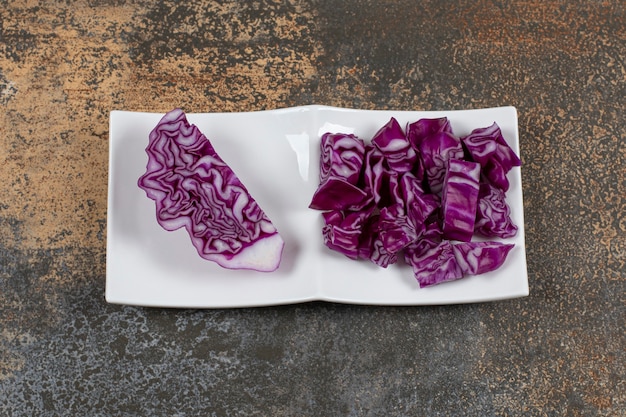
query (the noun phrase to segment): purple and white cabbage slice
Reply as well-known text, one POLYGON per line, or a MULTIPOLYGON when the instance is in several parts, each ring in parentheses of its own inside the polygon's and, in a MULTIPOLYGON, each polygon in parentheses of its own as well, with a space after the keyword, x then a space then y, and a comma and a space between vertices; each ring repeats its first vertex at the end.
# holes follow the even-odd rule
POLYGON ((284 243, 276 228, 233 171, 219 156, 208 139, 193 125, 188 122, 185 113, 180 109, 174 109, 163 116, 155 128, 151 131, 147 148, 148 161, 146 171, 138 180, 138 184, 146 193, 149 198, 155 201, 157 221, 165 230, 172 231, 185 227, 195 248, 201 257, 229 269, 245 269, 267 272, 275 271, 280 264, 284 243))
POLYGON ((402 202, 399 186, 400 173, 390 168, 384 155, 377 147, 370 144, 366 146, 364 160, 364 167, 361 181, 359 183, 363 191, 365 191, 370 198, 367 202, 373 201, 380 208, 395 204, 402 202))
POLYGON ((314 193, 309 207, 318 210, 358 210, 366 206, 374 198, 362 187, 358 187, 365 156, 365 146, 363 140, 351 134, 340 134, 326 133, 321 137, 320 185, 314 193))
POLYGON ((512 222, 510 210, 505 198, 505 192, 501 189, 489 183, 481 183, 480 186, 476 218, 474 228, 475 232, 484 236, 489 237, 509 238, 514 237, 517 233, 518 227, 512 222))
POLYGON ((452 129, 449 120, 445 117, 440 118, 423 118, 407 125, 406 131, 407 139, 415 150, 419 150, 422 142, 424 139, 434 134, 444 132, 452 134, 452 129))
POLYGON ((438 243, 432 242, 427 244, 421 243, 407 247, 404 252, 406 262, 412 266, 415 276, 421 288, 445 282, 457 280, 467 276, 478 275, 493 271, 502 266, 514 245, 501 242, 469 242, 453 243, 447 240, 443 240, 438 243))
POLYGON ((487 241, 482 242, 466 242, 458 243, 453 245, 453 251, 459 266, 465 275, 477 275, 493 271, 502 266, 508 254, 515 245, 502 242, 487 241))
POLYGON ((368 260, 381 267, 386 268, 390 265, 397 262, 397 253, 388 251, 386 248, 380 233, 381 231, 381 216, 379 212, 371 216, 365 224, 364 227, 361 243, 359 249, 359 254, 360 258, 368 260))
POLYGON ((505 191, 509 189, 509 183, 506 176, 513 167, 521 165, 521 161, 505 140, 498 125, 494 122, 490 127, 475 129, 467 136, 461 138, 461 141, 473 160, 481 164, 484 176, 494 185, 505 191))
POLYGON ((379 237, 386 251, 392 253, 396 253, 413 242, 417 240, 424 227, 423 223, 414 224, 410 217, 406 215, 403 204, 396 204, 384 208, 380 210, 380 215, 378 228, 379 232, 379 237))
POLYGON ((372 199, 370 195, 365 191, 350 183, 346 179, 331 175, 322 182, 313 195, 309 208, 320 210, 358 210, 366 206, 372 199))
POLYGON ((480 184, 479 186, 481 167, 479 163, 453 159, 448 161, 448 167, 445 178, 442 193, 442 203, 443 223, 442 227, 444 239, 457 240, 466 242, 470 241, 474 233, 474 229, 480 184))
POLYGON ((419 151, 424 168, 429 187, 432 193, 439 194, 443 186, 448 161, 451 159, 463 160, 464 156, 464 152, 460 140, 448 132, 441 132, 426 137, 420 144, 419 151))
POLYGON ((426 287, 445 282, 457 280, 464 276, 455 256, 452 243, 444 239, 436 245, 423 247, 422 250, 414 250, 417 248, 409 246, 405 250, 405 259, 408 264, 412 266, 415 277, 419 284, 420 288, 426 287))
POLYGON ((356 184, 359 179, 362 166, 364 161, 365 147, 363 140, 351 134, 331 133, 325 133, 321 138, 320 182, 322 183, 328 178, 332 176, 341 178, 352 184, 356 184))
POLYGON ((372 209, 351 212, 336 210, 323 213, 324 222, 325 224, 322 230, 325 245, 331 249, 336 251, 352 259, 357 259, 361 256, 359 250, 363 236, 363 232, 364 228, 372 209))
POLYGON ((417 159, 417 153, 411 146, 402 128, 395 118, 392 117, 389 122, 379 129, 373 137, 371 143, 378 148, 385 157, 388 165, 393 171, 400 173, 410 171, 413 167, 417 159))
POLYGON ((426 193, 423 189, 417 177, 410 173, 405 173, 400 180, 400 187, 402 198, 407 214, 415 224, 424 223, 440 206, 440 200, 438 195, 426 193))
POLYGON ((371 144, 367 144, 365 150, 363 175, 361 181, 362 185, 362 189, 372 196, 374 203, 379 205, 383 197, 381 193, 383 186, 383 181, 386 170, 384 164, 384 156, 380 150, 371 144))
POLYGON ((420 119, 412 123, 407 123, 406 132, 406 136, 412 148, 416 151, 417 159, 412 171, 418 180, 422 181, 426 175, 424 165, 420 153, 421 143, 429 136, 443 132, 453 134, 450 122, 446 117, 432 119, 426 118, 420 119))
POLYGON ((374 263, 379 266, 385 268, 397 262, 397 253, 387 251, 384 246, 382 240, 378 238, 373 238, 372 251, 369 259, 374 263))

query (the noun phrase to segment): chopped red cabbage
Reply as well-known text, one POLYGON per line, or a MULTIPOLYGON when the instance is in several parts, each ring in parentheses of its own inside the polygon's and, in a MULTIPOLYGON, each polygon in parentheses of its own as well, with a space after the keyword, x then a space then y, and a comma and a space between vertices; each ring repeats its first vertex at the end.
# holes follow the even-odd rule
POLYGON ((276 270, 281 260, 284 243, 273 224, 229 166, 219 156, 209 141, 196 126, 190 124, 182 110, 174 109, 165 115, 151 132, 146 150, 148 157, 146 172, 138 179, 138 184, 156 204, 157 221, 164 229, 171 231, 184 227, 187 231, 195 248, 201 257, 230 269, 250 269, 265 272, 276 270))
POLYGON ((378 227, 380 215, 377 210, 373 210, 367 214, 370 216, 364 221, 360 238, 357 250, 359 259, 370 260, 372 261, 374 250, 375 242, 378 238, 378 227))
POLYGON ((407 264, 411 264, 410 257, 414 257, 434 248, 440 245, 442 241, 442 233, 438 223, 436 222, 432 222, 430 223, 426 223, 421 229, 418 238, 405 247, 403 251, 404 260, 407 264))
POLYGON ((481 164, 484 174, 488 180, 506 192, 509 186, 506 176, 513 167, 521 165, 521 161, 515 153, 506 142, 497 123, 494 122, 490 127, 475 129, 467 136, 460 139, 473 160, 481 164))
POLYGON ((508 254, 514 245, 501 242, 464 242, 453 244, 449 241, 445 240, 435 244, 409 246, 405 251, 405 261, 413 267, 415 276, 421 288, 445 282, 459 279, 466 276, 483 274, 498 269, 504 262, 508 254))
POLYGON ((393 170, 387 169, 383 171, 383 178, 381 190, 379 190, 381 197, 378 205, 380 208, 396 204, 400 204, 404 203, 401 195, 400 182, 400 174, 393 170))
POLYGON ((384 223, 383 217, 385 214, 381 215, 377 210, 374 210, 364 224, 358 250, 360 259, 367 259, 379 266, 385 268, 389 265, 397 262, 397 253, 393 251, 389 251, 385 246, 385 244, 389 245, 393 244, 392 235, 384 237, 383 229, 387 227, 384 223), (387 243, 382 239, 387 239, 387 243))
POLYGON ((453 249, 458 265, 465 275, 477 275, 489 272, 497 269, 503 264, 508 254, 514 245, 501 242, 463 242, 453 245, 453 249))
POLYGON ((372 249, 370 257, 370 260, 377 265, 386 269, 388 266, 397 262, 397 253, 387 251, 384 246, 383 241, 377 238, 373 239, 372 249))
POLYGON ((430 119, 424 118, 412 123, 408 124, 407 129, 407 138, 414 149, 419 150, 421 143, 425 138, 434 134, 443 132, 452 134, 452 129, 449 120, 446 117, 430 119))
POLYGON ((441 132, 425 137, 420 144, 419 150, 421 158, 430 190, 435 194, 439 194, 443 186, 448 160, 453 159, 462 160, 464 156, 462 145, 458 138, 447 132, 441 132))
POLYGON ((380 150, 368 143, 366 146, 364 161, 363 177, 361 181, 361 187, 369 195, 371 195, 375 204, 379 204, 382 198, 383 180, 386 170, 384 166, 384 156, 380 150))
POLYGON ((401 254, 411 266, 420 288, 490 271, 501 266, 513 245, 496 242, 471 242, 474 233, 505 238, 513 236, 518 228, 510 220, 510 210, 503 197, 508 184, 506 176, 512 167, 520 164, 519 159, 507 145, 497 125, 475 130, 462 141, 454 135, 447 118, 423 119, 407 124, 406 135, 394 117, 376 133, 369 144, 352 135, 328 134, 323 136, 320 184, 309 207, 330 211, 323 214, 325 221, 323 233, 325 245, 353 259, 367 259, 383 268, 394 263, 401 254))
POLYGON ((350 183, 345 179, 334 176, 328 176, 320 185, 316 191, 309 206, 310 208, 320 210, 358 210, 364 207, 371 199, 367 192, 350 183))
POLYGON ((506 202, 505 197, 505 192, 489 183, 481 183, 479 192, 479 196, 476 219, 474 227, 475 232, 487 237, 511 238, 516 235, 518 228, 512 221, 510 215, 510 208, 506 202))
POLYGON ((440 200, 438 196, 434 194, 429 194, 424 191, 418 179, 410 173, 405 173, 401 179, 400 187, 402 195, 402 199, 404 203, 407 214, 415 224, 424 223, 437 209, 440 205, 440 200))
POLYGON ((472 162, 453 159, 448 161, 448 167, 444 182, 442 194, 443 232, 444 237, 451 240, 470 241, 474 232, 474 227, 476 216, 477 204, 479 192, 480 164, 472 162))
POLYGON ((504 191, 508 190, 510 185, 507 176, 507 172, 501 164, 494 160, 490 160, 484 167, 483 172, 486 179, 492 184, 500 189, 504 191))
POLYGON ((368 212, 350 212, 346 213, 338 210, 334 211, 323 213, 325 224, 323 231, 324 243, 330 248, 339 252, 352 259, 358 259, 359 252, 358 250, 361 237, 363 224, 368 216, 368 212))
POLYGON ((351 184, 356 184, 359 178, 364 159, 365 145, 362 140, 351 134, 337 134, 327 133, 322 136, 321 143, 320 182, 324 182, 328 177, 333 176, 344 179, 351 184))
POLYGON ((359 210, 369 203, 372 198, 370 192, 358 186, 365 157, 365 146, 362 140, 351 134, 339 134, 325 133, 321 139, 320 180, 320 187, 316 190, 309 207, 318 210, 359 210))
POLYGON ((382 208, 380 211, 380 217, 378 226, 379 232, 379 237, 382 242, 383 246, 387 252, 394 253, 399 251, 417 239, 419 234, 424 227, 423 223, 414 224, 406 214, 402 203, 382 208))
POLYGON ((389 167, 394 171, 400 173, 409 171, 412 169, 417 157, 416 151, 411 146, 402 128, 395 118, 392 117, 389 122, 380 129, 372 138, 371 143, 378 148, 385 157, 389 167))
POLYGON ((449 241, 443 240, 437 246, 428 247, 423 251, 415 250, 411 247, 405 249, 405 260, 412 266, 414 274, 421 288, 445 282, 459 279, 463 277, 463 273, 456 259, 453 249, 453 245, 449 241))

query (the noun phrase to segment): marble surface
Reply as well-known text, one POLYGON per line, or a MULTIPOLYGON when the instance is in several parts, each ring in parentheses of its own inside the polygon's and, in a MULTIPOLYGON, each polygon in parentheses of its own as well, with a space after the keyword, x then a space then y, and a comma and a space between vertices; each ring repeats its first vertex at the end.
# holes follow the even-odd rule
POLYGON ((626 416, 625 358, 626 207, 626 87, 626 11, 622 1, 444 1, 277 1, 163 2, 113 0, 64 2, 0 1, 0 400, 0 415, 23 416, 83 415, 252 416, 410 416, 427 415, 626 416), (519 112, 527 254, 531 294, 527 298, 482 304, 410 308, 349 306, 320 303, 238 310, 173 310, 111 305, 104 301, 106 245, 108 118, 112 109, 163 112, 178 106, 190 112, 261 110, 314 103, 368 109, 455 109, 515 105, 519 112))

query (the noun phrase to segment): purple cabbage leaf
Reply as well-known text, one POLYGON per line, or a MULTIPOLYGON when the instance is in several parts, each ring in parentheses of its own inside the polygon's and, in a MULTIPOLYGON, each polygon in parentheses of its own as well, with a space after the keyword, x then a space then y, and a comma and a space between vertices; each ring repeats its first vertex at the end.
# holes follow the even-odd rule
POLYGON ((385 248, 385 243, 381 234, 381 225, 382 217, 380 213, 375 213, 366 224, 363 236, 359 250, 361 259, 366 259, 381 267, 386 268, 390 265, 397 262, 397 252, 391 252, 385 248))
POLYGON ((381 239, 374 237, 372 243, 371 253, 369 258, 372 262, 381 267, 386 268, 390 265, 397 263, 398 255, 394 252, 390 252, 385 249, 384 244, 381 239))
POLYGON ((424 227, 423 223, 414 224, 409 217, 405 214, 403 204, 396 204, 380 210, 380 217, 378 227, 379 233, 379 237, 382 242, 383 246, 387 252, 394 253, 399 251, 417 239, 424 227))
POLYGON ((418 179, 410 173, 405 173, 402 177, 400 183, 400 190, 407 214, 415 224, 424 223, 432 215, 433 215, 440 206, 440 199, 437 195, 426 193, 423 189, 418 179))
POLYGON ((367 143, 365 150, 363 174, 360 183, 362 184, 361 188, 369 195, 371 195, 375 204, 379 204, 383 197, 381 193, 383 186, 384 177, 386 172, 386 169, 384 165, 384 157, 381 151, 372 145, 367 143))

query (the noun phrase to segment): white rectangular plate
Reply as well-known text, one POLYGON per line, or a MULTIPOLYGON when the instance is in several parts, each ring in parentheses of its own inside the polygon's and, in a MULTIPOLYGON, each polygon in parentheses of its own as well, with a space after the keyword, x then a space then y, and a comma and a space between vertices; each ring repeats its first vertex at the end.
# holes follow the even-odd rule
POLYGON ((526 296, 529 292, 526 265, 521 175, 520 168, 514 168, 509 174, 510 188, 507 195, 514 223, 520 228, 517 237, 507 240, 515 245, 504 265, 494 272, 420 289, 409 266, 401 263, 381 268, 367 261, 353 261, 326 248, 323 243, 321 213, 307 208, 319 182, 320 135, 327 131, 354 133, 366 141, 393 116, 403 125, 421 118, 448 117, 456 136, 466 135, 474 129, 497 122, 510 146, 519 154, 517 114, 514 107, 451 111, 394 111, 358 110, 312 105, 278 110, 241 113, 188 114, 188 119, 206 135, 222 158, 228 163, 274 223, 286 242, 281 265, 277 271, 270 273, 228 270, 199 257, 184 229, 168 233, 157 224, 155 205, 137 185, 137 180, 145 171, 147 156, 145 151, 150 133, 164 114, 112 111, 110 119, 110 156, 108 194, 106 300, 111 303, 175 308, 222 308, 276 305, 320 300, 344 303, 376 305, 425 305, 482 302, 526 296))

